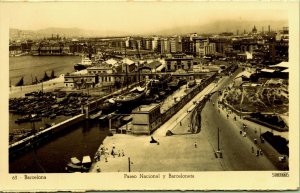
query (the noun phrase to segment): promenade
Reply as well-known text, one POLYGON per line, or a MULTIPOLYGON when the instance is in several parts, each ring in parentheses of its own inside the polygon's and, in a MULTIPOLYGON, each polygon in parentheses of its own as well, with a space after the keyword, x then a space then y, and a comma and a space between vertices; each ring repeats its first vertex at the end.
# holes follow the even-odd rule
POLYGON ((128 172, 130 167, 131 172, 154 172, 177 171, 218 171, 223 170, 222 166, 218 159, 216 159, 213 153, 214 151, 211 145, 208 141, 203 133, 193 134, 189 133, 190 114, 186 111, 193 106, 195 106, 192 101, 199 100, 211 91, 216 86, 212 83, 197 95, 169 120, 159 128, 151 135, 160 143, 150 143, 151 137, 142 135, 142 136, 115 134, 110 137, 106 137, 99 149, 102 148, 106 149, 107 155, 101 155, 100 160, 94 163, 90 171, 91 172, 128 172), (166 136, 167 130, 170 130, 179 135, 166 136), (114 147, 115 156, 111 155, 112 148, 114 147))

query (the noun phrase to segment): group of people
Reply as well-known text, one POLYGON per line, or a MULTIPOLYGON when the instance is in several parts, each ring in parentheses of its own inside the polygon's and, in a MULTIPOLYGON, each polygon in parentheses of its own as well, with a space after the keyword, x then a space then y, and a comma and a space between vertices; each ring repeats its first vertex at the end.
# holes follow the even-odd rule
POLYGON ((95 155, 95 159, 96 161, 100 161, 101 156, 104 155, 105 162, 108 162, 108 158, 109 154, 110 154, 114 157, 113 158, 117 157, 115 156, 122 157, 120 156, 124 157, 125 155, 123 148, 122 150, 116 150, 115 146, 113 143, 111 152, 109 153, 109 149, 103 146, 104 147, 100 147, 100 150, 97 151, 95 155))
MULTIPOLYGON (((261 149, 260 149, 256 150, 256 155, 256 156, 260 156, 261 155, 262 157, 263 153, 261 149)), ((251 148, 252 153, 254 153, 255 151, 253 145, 251 148)))

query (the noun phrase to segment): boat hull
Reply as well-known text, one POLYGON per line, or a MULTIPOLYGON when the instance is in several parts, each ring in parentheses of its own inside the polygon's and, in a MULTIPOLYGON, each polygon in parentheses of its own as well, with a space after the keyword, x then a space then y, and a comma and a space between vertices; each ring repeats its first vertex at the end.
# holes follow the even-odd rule
POLYGON ((77 71, 86 69, 88 66, 80 64, 75 64, 74 67, 75 71, 76 69, 77 71))

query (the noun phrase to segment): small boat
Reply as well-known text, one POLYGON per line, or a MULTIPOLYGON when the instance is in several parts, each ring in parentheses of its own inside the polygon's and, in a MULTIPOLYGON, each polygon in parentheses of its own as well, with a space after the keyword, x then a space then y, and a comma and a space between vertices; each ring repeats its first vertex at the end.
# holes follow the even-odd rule
POLYGON ((91 167, 92 163, 90 156, 84 156, 82 160, 82 168, 84 172, 85 172, 89 171, 90 167, 91 167))
POLYGON ((71 163, 75 165, 80 165, 81 164, 80 160, 76 157, 72 157, 71 159, 71 163))
POLYGON ((18 124, 30 121, 31 119, 30 115, 26 115, 28 116, 24 116, 20 118, 19 117, 16 121, 15 119, 15 123, 19 123, 18 124))
POLYGON ((50 115, 49 118, 52 119, 56 118, 56 114, 54 113, 50 115))
POLYGON ((71 173, 76 172, 81 172, 83 171, 83 167, 81 162, 77 157, 73 157, 69 160, 71 161, 67 164, 65 169, 69 172, 71 173))

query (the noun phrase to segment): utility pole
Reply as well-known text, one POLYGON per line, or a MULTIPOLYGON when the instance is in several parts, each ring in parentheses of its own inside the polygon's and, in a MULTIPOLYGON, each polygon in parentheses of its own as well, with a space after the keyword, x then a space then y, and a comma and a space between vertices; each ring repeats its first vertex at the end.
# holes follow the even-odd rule
POLYGON ((128 157, 128 169, 130 173, 131 171, 131 164, 130 157, 128 157))
POLYGON ((219 137, 219 127, 218 129, 217 140, 218 144, 217 142, 218 152, 220 152, 219 141, 220 140, 219 137))
POLYGON ((109 118, 109 131, 112 132, 111 129, 111 118, 109 118))

